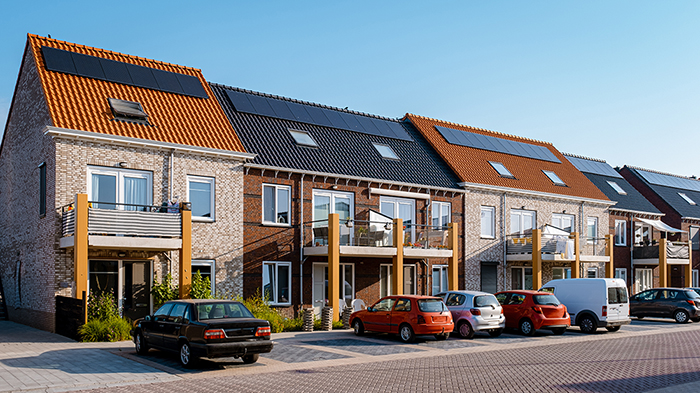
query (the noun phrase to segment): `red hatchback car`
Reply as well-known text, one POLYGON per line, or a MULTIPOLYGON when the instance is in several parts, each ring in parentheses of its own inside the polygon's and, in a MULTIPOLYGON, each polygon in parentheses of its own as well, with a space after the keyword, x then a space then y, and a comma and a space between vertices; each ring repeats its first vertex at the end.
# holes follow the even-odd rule
POLYGON ((440 298, 427 296, 407 295, 397 295, 383 298, 367 309, 355 312, 350 317, 350 323, 356 335, 363 335, 365 331, 381 332, 398 334, 403 342, 412 342, 416 335, 435 335, 436 339, 441 340, 447 339, 454 326, 451 313, 440 298))
POLYGON ((530 336, 534 334, 537 329, 547 329, 552 331, 556 335, 562 335, 570 325, 570 317, 565 306, 559 302, 557 298, 551 293, 529 290, 514 290, 501 292, 495 294, 497 300, 501 303, 506 320, 506 328, 512 328, 517 329, 524 335, 530 336))

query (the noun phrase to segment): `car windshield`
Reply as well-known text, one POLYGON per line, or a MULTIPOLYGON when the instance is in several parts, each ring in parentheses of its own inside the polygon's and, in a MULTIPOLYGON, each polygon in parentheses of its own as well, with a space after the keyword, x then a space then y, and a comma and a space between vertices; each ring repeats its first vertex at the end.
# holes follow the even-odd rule
POLYGON ((198 304, 197 307, 199 319, 201 321, 206 320, 230 318, 253 318, 252 314, 243 304, 236 302, 222 302, 218 303, 212 303, 198 304))
POLYGON ((608 304, 619 304, 628 302, 628 296, 626 288, 618 287, 609 287, 608 290, 608 304))
POLYGON ((474 306, 477 307, 486 307, 491 306, 496 307, 500 306, 499 302, 498 301, 494 295, 483 295, 479 296, 474 297, 474 306))
POLYGON ((417 301, 420 311, 425 312, 439 312, 446 311, 446 307, 441 299, 420 299, 417 301))
POLYGON ((533 298, 534 303, 540 305, 548 305, 557 306, 561 304, 555 296, 550 294, 545 294, 547 295, 534 295, 533 298))
POLYGON ((688 291, 684 291, 688 299, 689 299, 693 300, 700 299, 700 295, 698 295, 698 293, 693 290, 686 290, 688 291))

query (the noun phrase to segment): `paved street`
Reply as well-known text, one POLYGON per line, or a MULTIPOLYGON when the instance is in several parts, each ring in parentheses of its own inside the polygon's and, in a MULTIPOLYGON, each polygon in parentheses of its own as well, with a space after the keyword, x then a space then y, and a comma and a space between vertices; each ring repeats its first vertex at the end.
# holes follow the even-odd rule
POLYGON ((394 336, 374 335, 358 338, 349 331, 277 334, 273 337, 277 344, 273 352, 262 357, 256 365, 245 365, 236 359, 202 361, 194 370, 181 369, 173 356, 154 351, 145 357, 136 356, 130 343, 96 344, 75 343, 57 336, 22 327, 20 336, 37 336, 42 342, 20 342, 19 336, 8 340, 5 327, 18 325, 0 322, 0 390, 26 390, 55 391, 102 388, 94 391, 140 392, 209 391, 390 391, 571 392, 698 392, 700 388, 700 323, 680 325, 664 320, 645 320, 623 327, 620 332, 612 333, 601 330, 596 335, 585 335, 572 328, 564 336, 554 336, 543 330, 530 339, 510 332, 495 339, 479 334, 472 340, 451 339, 441 342, 428 338, 409 345, 400 343, 394 336))

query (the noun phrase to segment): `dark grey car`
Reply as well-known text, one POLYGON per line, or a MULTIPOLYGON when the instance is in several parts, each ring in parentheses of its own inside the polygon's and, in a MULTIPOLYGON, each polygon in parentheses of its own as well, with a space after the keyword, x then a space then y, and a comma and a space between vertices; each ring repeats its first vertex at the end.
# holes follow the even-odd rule
POLYGON ((695 322, 700 321, 700 295, 691 289, 667 288, 655 288, 637 294, 629 298, 630 306, 630 315, 638 318, 649 317, 672 318, 679 323, 685 323, 691 320, 695 322))

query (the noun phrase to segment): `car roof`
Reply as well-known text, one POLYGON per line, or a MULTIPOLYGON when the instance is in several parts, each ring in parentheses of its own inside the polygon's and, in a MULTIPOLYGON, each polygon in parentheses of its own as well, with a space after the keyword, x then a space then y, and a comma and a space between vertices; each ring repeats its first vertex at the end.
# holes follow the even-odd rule
POLYGON ((492 294, 487 292, 479 291, 459 290, 449 290, 451 291, 446 291, 443 293, 455 293, 471 295, 475 296, 484 295, 494 295, 492 294))
POLYGON ((509 290, 505 291, 501 291, 497 293, 508 293, 527 294, 533 295, 536 294, 551 294, 548 292, 531 290, 509 290))
POLYGON ((391 296, 386 296, 380 299, 381 300, 388 298, 395 298, 393 299, 400 298, 421 299, 442 299, 440 298, 435 296, 419 295, 389 295, 391 296))

